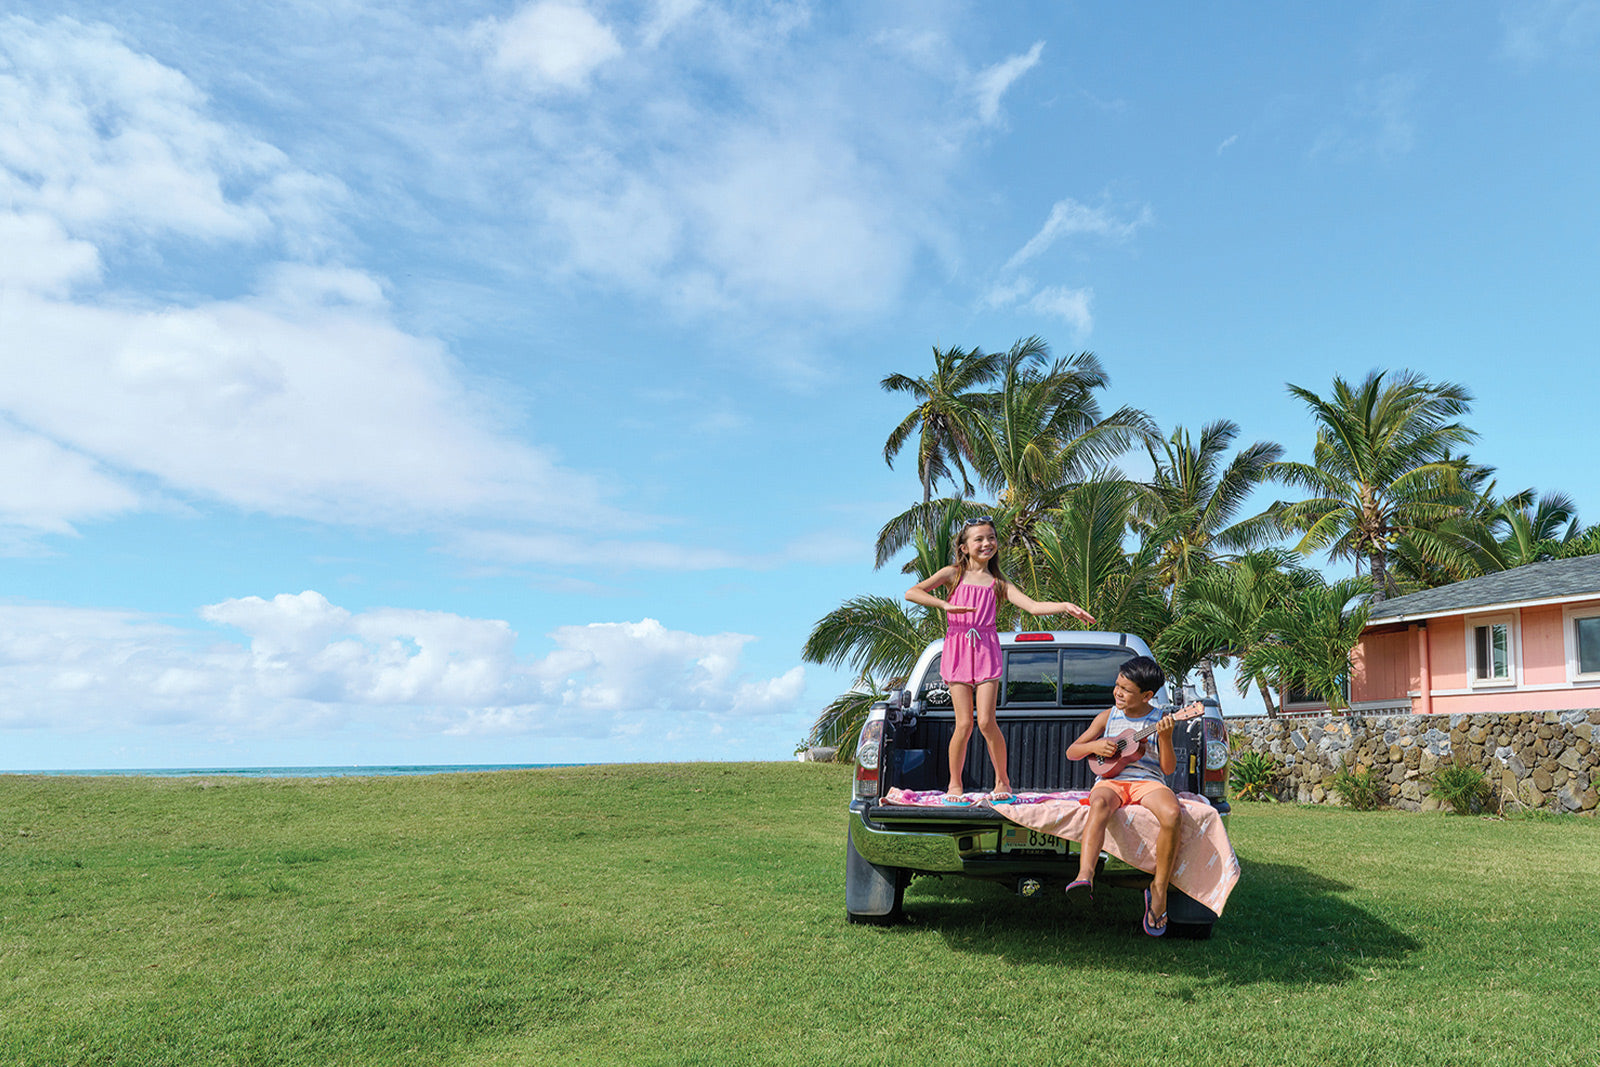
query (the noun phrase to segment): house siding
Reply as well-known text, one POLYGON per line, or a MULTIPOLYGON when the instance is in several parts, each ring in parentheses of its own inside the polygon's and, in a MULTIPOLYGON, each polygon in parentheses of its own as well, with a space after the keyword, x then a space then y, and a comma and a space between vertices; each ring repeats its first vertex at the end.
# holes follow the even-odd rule
POLYGON ((1357 703, 1404 699, 1407 693, 1416 687, 1417 671, 1413 651, 1414 640, 1411 631, 1364 635, 1352 653, 1351 701, 1357 703))
POLYGON ((1523 661, 1522 684, 1526 686, 1545 685, 1563 685, 1567 683, 1566 658, 1563 628, 1563 609, 1560 604, 1521 610, 1521 621, 1523 661))
POLYGON ((1398 630, 1367 632, 1352 651, 1351 701, 1357 708, 1411 701, 1413 712, 1439 714, 1548 712, 1593 708, 1600 699, 1600 682, 1569 682, 1567 635, 1568 619, 1575 613, 1600 612, 1599 596, 1590 599, 1532 605, 1527 607, 1503 606, 1432 617, 1398 630), (1509 618, 1515 621, 1515 685, 1475 686, 1469 674, 1468 628, 1481 620, 1509 618), (1425 708, 1422 691, 1422 646, 1425 641, 1431 683, 1425 708))
POLYGON ((1432 690, 1437 694, 1439 690, 1468 689, 1468 672, 1466 654, 1466 626, 1464 618, 1458 616, 1431 620, 1427 626, 1432 674, 1432 690))

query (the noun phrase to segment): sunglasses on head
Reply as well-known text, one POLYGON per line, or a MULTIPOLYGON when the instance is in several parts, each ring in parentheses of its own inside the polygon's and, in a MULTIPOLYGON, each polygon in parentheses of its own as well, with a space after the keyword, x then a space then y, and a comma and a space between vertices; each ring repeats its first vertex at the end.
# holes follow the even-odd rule
POLYGON ((989 525, 993 526, 994 522, 991 516, 985 515, 968 519, 963 523, 963 528, 979 525, 989 525))

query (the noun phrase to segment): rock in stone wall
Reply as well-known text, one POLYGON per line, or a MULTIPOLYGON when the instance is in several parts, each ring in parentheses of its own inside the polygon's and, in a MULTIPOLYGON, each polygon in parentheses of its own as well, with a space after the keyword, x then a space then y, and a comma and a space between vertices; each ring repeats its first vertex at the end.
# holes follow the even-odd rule
POLYGON ((1339 803, 1329 781, 1342 767, 1374 772, 1389 806, 1410 811, 1439 810, 1443 802, 1430 795, 1434 770, 1459 758, 1483 770, 1506 810, 1528 809, 1595 814, 1600 783, 1600 710, 1490 714, 1364 716, 1357 714, 1311 718, 1229 718, 1229 732, 1247 746, 1276 757, 1282 770, 1276 794, 1280 800, 1308 803, 1339 803))

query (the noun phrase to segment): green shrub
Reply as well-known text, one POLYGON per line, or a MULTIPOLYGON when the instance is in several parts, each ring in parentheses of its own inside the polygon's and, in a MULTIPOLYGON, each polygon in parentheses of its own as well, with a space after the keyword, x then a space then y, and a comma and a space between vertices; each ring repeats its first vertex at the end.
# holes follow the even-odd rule
POLYGON ((1251 749, 1238 753, 1231 762, 1230 776, 1234 799, 1263 801, 1274 799, 1275 793, 1274 788, 1281 771, 1276 761, 1271 755, 1251 749))
POLYGON ((1347 764, 1334 774, 1330 783, 1331 788, 1345 805, 1359 811, 1375 810, 1383 804, 1383 784, 1370 768, 1354 769, 1347 764))
POLYGON ((1458 756, 1453 763, 1440 767, 1432 777, 1432 793, 1449 804, 1454 813, 1465 815, 1485 812, 1494 806, 1496 793, 1482 768, 1468 764, 1458 756))

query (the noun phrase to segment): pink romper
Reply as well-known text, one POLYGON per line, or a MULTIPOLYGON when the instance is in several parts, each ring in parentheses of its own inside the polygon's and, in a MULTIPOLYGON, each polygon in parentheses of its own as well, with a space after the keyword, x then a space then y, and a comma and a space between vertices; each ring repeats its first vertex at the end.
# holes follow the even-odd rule
POLYGON ((974 611, 947 615, 948 628, 942 654, 940 672, 946 683, 973 684, 998 679, 1002 672, 1001 652, 996 627, 996 598, 993 584, 982 586, 962 582, 958 584, 948 600, 952 605, 973 607, 974 611))

